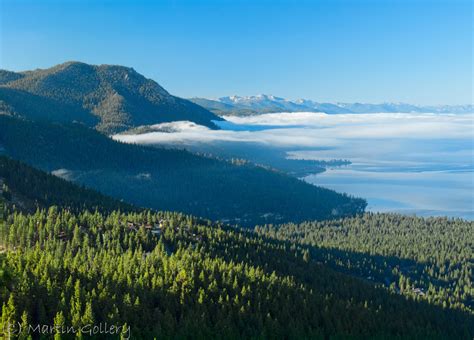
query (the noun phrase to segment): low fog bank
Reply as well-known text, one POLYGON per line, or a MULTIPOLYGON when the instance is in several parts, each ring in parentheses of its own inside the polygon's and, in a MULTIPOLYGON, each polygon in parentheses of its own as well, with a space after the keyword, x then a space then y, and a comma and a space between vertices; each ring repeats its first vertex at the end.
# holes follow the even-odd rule
POLYGON ((213 130, 187 121, 159 124, 151 126, 152 131, 140 134, 120 134, 112 137, 118 140, 129 143, 150 144, 177 144, 212 143, 216 141, 242 142, 259 143, 281 148, 302 147, 306 148, 317 147, 336 147, 343 148, 348 144, 346 140, 411 139, 436 140, 443 139, 450 139, 471 140, 474 126, 473 115, 427 114, 395 114, 391 113, 369 114, 350 114, 328 115, 323 113, 301 112, 294 113, 277 113, 246 117, 224 117, 228 121, 216 122, 222 130, 213 130))

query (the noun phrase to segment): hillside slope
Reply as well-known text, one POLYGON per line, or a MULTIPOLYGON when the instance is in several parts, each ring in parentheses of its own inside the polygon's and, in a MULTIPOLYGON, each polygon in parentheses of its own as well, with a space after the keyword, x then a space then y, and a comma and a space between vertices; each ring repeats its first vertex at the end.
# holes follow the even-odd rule
MULTIPOLYGON (((207 110, 187 100, 176 97, 170 94, 156 82, 141 75, 132 68, 113 65, 90 65, 78 62, 68 62, 50 68, 18 73, 0 70, 0 104, 7 107, 19 116, 33 119, 31 108, 35 106, 44 107, 46 99, 56 104, 65 117, 70 117, 69 121, 80 121, 89 126, 95 126, 98 130, 108 133, 119 132, 134 127, 165 122, 187 120, 216 129, 212 121, 222 119, 207 110), (76 114, 80 111, 86 112, 89 117, 84 117, 76 114), (98 118, 98 124, 90 123, 93 118, 98 118), (4 88, 17 90, 15 93, 4 88), (71 110, 76 112, 72 115, 71 110), (17 99, 22 96, 21 100, 17 99)), ((56 106, 50 103, 50 107, 56 106)), ((59 110, 53 109, 54 113, 59 110)))
POLYGON ((118 199, 122 199, 135 205, 163 210, 181 211, 203 217, 248 225, 281 221, 299 221, 311 219, 322 219, 352 215, 363 211, 366 205, 365 200, 352 198, 334 191, 314 186, 279 172, 271 171, 247 163, 239 164, 198 156, 185 151, 152 148, 120 143, 79 124, 64 125, 41 122, 32 122, 6 116, 0 116, 0 145, 9 156, 45 170, 86 185, 118 199))
POLYGON ((129 211, 136 209, 130 205, 103 195, 93 190, 78 186, 70 182, 53 175, 44 172, 31 167, 23 163, 4 156, 0 155, 0 198, 8 205, 29 212, 34 211, 38 208, 45 209, 53 205, 75 211, 87 210, 92 211, 97 210, 106 212, 114 210, 129 211))
POLYGON ((472 260, 474 256, 474 222, 460 219, 452 219, 441 217, 424 218, 394 214, 378 213, 367 213, 356 217, 327 221, 295 223, 255 228, 258 234, 279 240, 309 246, 311 250, 311 258, 320 262, 338 271, 355 276, 385 287, 395 293, 440 306, 454 308, 466 311, 474 318, 474 292, 472 284, 472 260))
POLYGON ((63 324, 77 328, 81 325, 105 323, 127 328, 123 338, 138 339, 439 339, 471 339, 474 334, 474 319, 472 314, 451 306, 441 307, 424 300, 401 296, 367 281, 336 272, 308 256, 311 247, 270 239, 251 232, 217 225, 188 216, 174 213, 103 214, 77 213, 53 209, 30 215, 13 214, 4 219, 0 216, 0 235, 8 235, 5 246, 9 256, 0 257, 0 303, 3 307, 2 322, 14 323, 26 318, 33 324, 63 324))

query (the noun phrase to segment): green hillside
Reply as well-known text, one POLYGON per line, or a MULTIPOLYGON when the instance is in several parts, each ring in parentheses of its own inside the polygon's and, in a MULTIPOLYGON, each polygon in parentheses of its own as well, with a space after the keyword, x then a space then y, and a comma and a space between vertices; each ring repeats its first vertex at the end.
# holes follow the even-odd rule
POLYGON ((49 121, 63 123, 80 122, 90 127, 94 127, 99 121, 98 117, 91 115, 88 111, 77 105, 65 104, 46 97, 42 97, 25 91, 0 86, 0 114, 4 114, 13 116, 26 117, 31 120, 49 121))
POLYGON ((309 247, 312 258, 338 271, 359 277, 375 284, 383 285, 394 293, 401 294, 420 301, 425 301, 445 308, 449 307, 464 310, 474 316, 473 264, 474 252, 474 222, 457 219, 412 217, 394 214, 378 214, 368 213, 361 216, 347 219, 274 226, 256 227, 258 235, 309 247))
POLYGON ((6 324, 14 322, 74 327, 83 330, 82 337, 88 337, 91 326, 106 322, 121 328, 115 338, 150 339, 257 339, 327 339, 332 338, 377 339, 471 339, 474 334, 474 316, 457 308, 443 307, 392 292, 369 281, 336 272, 310 257, 307 247, 267 238, 248 231, 222 227, 181 214, 160 213, 118 214, 104 215, 88 212, 77 214, 52 208, 32 215, 14 215, 3 221, 2 235, 8 235, 7 256, 0 255, 0 303, 2 307, 2 322, 6 324))

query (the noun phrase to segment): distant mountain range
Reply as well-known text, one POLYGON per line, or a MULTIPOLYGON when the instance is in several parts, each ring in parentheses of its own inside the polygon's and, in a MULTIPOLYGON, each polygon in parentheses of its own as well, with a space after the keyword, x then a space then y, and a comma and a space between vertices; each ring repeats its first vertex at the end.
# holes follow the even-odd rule
POLYGON ((113 65, 91 65, 79 62, 68 62, 46 69, 38 69, 33 71, 15 72, 0 70, 0 112, 29 119, 40 119, 64 123, 73 121, 80 122, 106 133, 115 133, 139 126, 181 120, 187 120, 212 128, 217 128, 212 121, 221 119, 207 110, 187 100, 176 97, 170 94, 156 82, 141 75, 132 68, 113 65))
POLYGON ((251 115, 278 112, 323 112, 329 114, 354 113, 409 113, 413 112, 418 113, 470 113, 474 112, 474 105, 450 105, 428 106, 420 106, 403 103, 387 103, 377 104, 355 103, 322 103, 304 99, 300 99, 293 101, 270 95, 261 94, 254 96, 230 96, 224 97, 214 100, 202 98, 190 98, 191 101, 201 106, 218 115, 251 115))

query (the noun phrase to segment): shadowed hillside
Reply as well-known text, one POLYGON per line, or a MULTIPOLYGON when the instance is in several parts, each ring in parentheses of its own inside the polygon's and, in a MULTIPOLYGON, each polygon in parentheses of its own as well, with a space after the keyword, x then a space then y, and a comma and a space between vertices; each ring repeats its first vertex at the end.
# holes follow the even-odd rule
POLYGON ((0 116, 0 145, 9 156, 68 179, 98 190, 106 194, 139 206, 163 210, 181 211, 208 218, 238 223, 247 226, 258 223, 268 223, 349 216, 363 211, 366 205, 365 200, 353 198, 330 190, 314 186, 282 173, 265 169, 246 162, 237 163, 198 156, 185 151, 153 148, 120 143, 80 124, 61 125, 42 122, 32 122, 6 116, 0 116))

